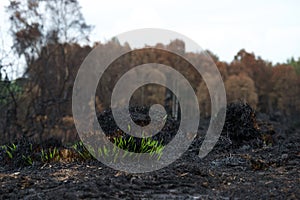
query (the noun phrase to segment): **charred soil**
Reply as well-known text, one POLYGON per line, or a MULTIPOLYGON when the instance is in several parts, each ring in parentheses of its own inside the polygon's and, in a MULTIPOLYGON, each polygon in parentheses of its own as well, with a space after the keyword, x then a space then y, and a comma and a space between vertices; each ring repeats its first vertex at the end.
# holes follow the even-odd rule
MULTIPOLYGON (((22 162, 8 160, 2 151, 0 159, 1 164, 0 169, 0 199, 129 199, 251 199, 255 198, 262 199, 300 199, 300 128, 296 126, 287 126, 283 123, 270 120, 268 116, 260 114, 256 116, 253 110, 246 104, 239 103, 230 105, 227 109, 227 114, 225 126, 217 144, 211 152, 203 159, 198 158, 198 152, 206 132, 209 120, 201 120, 197 136, 187 152, 179 159, 169 166, 154 172, 139 174, 130 174, 112 169, 94 159, 79 159, 44 162, 33 161, 32 165, 27 166, 22 162)), ((170 133, 171 126, 178 127, 177 122, 172 122, 165 129, 165 134, 170 133)), ((62 152, 63 145, 57 148, 62 152)), ((30 148, 36 149, 40 148, 35 146, 30 148)), ((107 118, 111 117, 107 113, 107 118)), ((166 137, 173 138, 172 135, 166 137)), ((112 124, 111 131, 114 125, 112 124)))

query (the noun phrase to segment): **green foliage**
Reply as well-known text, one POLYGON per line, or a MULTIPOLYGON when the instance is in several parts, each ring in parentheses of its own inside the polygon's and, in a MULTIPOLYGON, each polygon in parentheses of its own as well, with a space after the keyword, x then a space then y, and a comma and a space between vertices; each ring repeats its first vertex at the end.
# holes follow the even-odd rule
POLYGON ((160 144, 162 143, 158 141, 151 138, 144 138, 144 137, 138 140, 132 136, 131 136, 127 139, 122 137, 118 137, 114 138, 114 145, 115 143, 114 154, 116 151, 117 147, 124 150, 125 152, 125 154, 121 156, 124 157, 128 155, 132 155, 133 152, 138 153, 148 153, 152 156, 157 155, 159 160, 161 158, 162 152, 164 148, 164 145, 160 144))
POLYGON ((72 146, 72 147, 79 155, 82 159, 86 160, 91 159, 93 158, 89 150, 86 148, 82 142, 83 141, 80 141, 78 142, 73 145, 72 146))
MULTIPOLYGON (((113 154, 115 157, 114 156, 114 161, 121 156, 123 159, 127 156, 132 156, 134 152, 135 153, 148 153, 152 156, 157 156, 158 159, 160 159, 162 152, 165 146, 161 144, 161 142, 151 139, 153 138, 148 138, 136 139, 135 137, 131 136, 129 138, 117 137, 113 138, 114 147, 111 152, 107 145, 105 145, 101 146, 96 149, 89 145, 84 145, 81 141, 76 143, 72 145, 72 148, 78 153, 81 158, 85 160, 94 158, 92 157, 96 155, 97 155, 101 157, 106 157, 113 154), (121 155, 120 153, 120 149, 124 150, 125 152, 121 155)), ((128 129, 130 129, 130 126, 128 126, 128 129)))
POLYGON ((295 70, 298 75, 300 75, 300 58, 299 56, 298 60, 295 60, 292 56, 292 58, 287 60, 287 64, 288 64, 294 67, 295 70))
POLYGON ((32 150, 32 144, 30 144, 30 149, 29 156, 27 151, 23 152, 22 151, 20 146, 13 143, 9 144, 11 145, 4 145, 0 148, 3 152, 4 149, 5 154, 9 159, 10 160, 17 162, 19 162, 16 160, 20 159, 25 165, 32 165, 33 163, 32 154, 31 156, 32 150), (19 156, 19 155, 21 155, 21 159, 19 156), (21 154, 20 153, 21 151, 21 154))
POLYGON ((9 145, 4 146, 6 153, 10 159, 12 159, 15 151, 17 150, 17 146, 13 143, 9 146, 9 145))
POLYGON ((4 81, 0 80, 0 105, 5 105, 11 102, 12 100, 12 98, 16 98, 22 93, 23 89, 19 85, 14 82, 4 81))
POLYGON ((163 149, 164 149, 164 145, 160 142, 151 138, 144 138, 138 139, 132 136, 128 137, 129 138, 117 137, 113 138, 113 140, 114 146, 112 150, 106 145, 104 145, 100 146, 96 149, 89 145, 84 145, 81 141, 74 144, 72 147, 80 156, 83 160, 91 159, 96 155, 102 157, 106 157, 112 155, 114 155, 114 161, 115 161, 119 158, 124 158, 127 156, 131 156, 135 154, 133 153, 147 153, 154 157, 157 157, 158 161, 161 158, 163 149), (124 151, 121 155, 120 149, 124 150, 124 151))
POLYGON ((10 159, 14 158, 13 157, 12 153, 10 151, 6 151, 6 152, 10 159))
POLYGON ((44 150, 43 148, 41 151, 41 159, 43 162, 58 161, 60 158, 59 152, 57 148, 55 147, 56 148, 51 148, 44 150))
POLYGON ((27 165, 33 165, 33 161, 32 157, 28 155, 29 156, 22 155, 23 160, 24 160, 27 165))

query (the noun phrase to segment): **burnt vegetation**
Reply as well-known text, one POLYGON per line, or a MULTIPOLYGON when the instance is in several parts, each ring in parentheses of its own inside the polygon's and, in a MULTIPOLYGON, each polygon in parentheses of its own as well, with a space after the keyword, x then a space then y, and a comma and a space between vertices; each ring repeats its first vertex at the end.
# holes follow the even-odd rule
MULTIPOLYGON (((49 175, 50 171, 55 169, 65 171, 70 165, 73 172, 93 179, 90 174, 97 174, 103 181, 90 187, 106 189, 85 198, 100 197, 106 198, 113 196, 117 198, 151 197, 156 199, 155 193, 163 192, 154 185, 158 183, 166 189, 176 188, 179 196, 183 198, 191 198, 200 193, 216 198, 253 196, 253 189, 263 198, 274 197, 295 199, 299 197, 300 129, 300 59, 291 58, 285 63, 271 63, 243 49, 238 52, 230 63, 222 61, 210 51, 196 53, 186 52, 184 42, 178 39, 166 44, 158 44, 144 51, 135 51, 121 57, 112 63, 100 81, 106 82, 105 87, 99 84, 95 98, 95 107, 99 122, 110 141, 131 152, 148 152, 151 146, 144 147, 141 139, 131 137, 119 128, 114 121, 110 107, 111 92, 116 82, 125 72, 138 65, 154 62, 174 67, 189 81, 197 96, 201 113, 201 119, 197 136, 188 151, 173 165, 154 173, 138 176, 117 172, 104 166, 96 161, 80 140, 74 125, 72 114, 72 96, 73 84, 80 66, 84 59, 96 46, 106 52, 118 52, 122 50, 132 50, 128 43, 120 44, 115 38, 105 43, 98 42, 91 45, 88 38, 92 26, 86 24, 76 0, 32 1, 11 0, 7 10, 11 26, 10 30, 13 41, 12 51, 8 54, 0 51, 0 166, 0 179, 3 185, 0 190, 0 197, 15 198, 25 195, 40 177, 49 175), (168 52, 155 50, 155 47, 168 49, 187 57, 195 63, 199 63, 208 68, 210 62, 205 55, 210 55, 219 70, 224 82, 227 98, 226 118, 222 133, 214 150, 202 161, 197 156, 198 150, 204 138, 211 116, 211 102, 206 84, 202 78, 188 62, 182 59, 176 59, 168 52), (26 70, 21 77, 12 77, 10 73, 17 69, 19 59, 26 70), (127 183, 130 182, 136 189, 149 188, 149 193, 134 193, 127 183), (31 170, 48 169, 29 181, 31 170), (25 176, 11 175, 15 169, 24 170, 25 176), (13 187, 20 178, 27 183, 13 187), (157 180, 160 176, 172 183, 157 180), (10 56, 17 56, 16 61, 6 58, 10 56), (186 194, 185 188, 195 195, 191 196, 186 194), (260 188, 252 188, 252 184, 258 184, 260 188), (200 180, 199 187, 192 184, 200 180), (95 171, 94 168, 103 169, 103 172, 95 171), (183 182, 177 184, 178 178, 183 182), (52 24, 45 25, 50 20, 52 24), (167 175, 168 170, 173 173, 167 175)), ((160 104, 165 106, 167 112, 165 127, 150 140, 158 147, 168 144, 178 131, 180 120, 180 105, 176 104, 177 100, 173 93, 164 87, 150 84, 136 90, 130 101, 130 115, 137 124, 143 126, 149 124, 149 105, 160 104), (142 94, 152 94, 146 97, 142 94)), ((66 181, 66 188, 71 188, 70 193, 80 189, 76 188, 76 174, 72 174, 70 179, 47 180, 52 187, 59 187, 61 180, 66 181)), ((47 187, 41 183, 42 191, 55 198, 54 192, 49 193, 47 187)), ((156 72, 163 79, 172 78, 156 72)), ((56 195, 69 193, 60 190, 56 195)), ((171 192, 166 196, 172 197, 171 192)), ((82 181, 87 185, 92 184, 82 181)))

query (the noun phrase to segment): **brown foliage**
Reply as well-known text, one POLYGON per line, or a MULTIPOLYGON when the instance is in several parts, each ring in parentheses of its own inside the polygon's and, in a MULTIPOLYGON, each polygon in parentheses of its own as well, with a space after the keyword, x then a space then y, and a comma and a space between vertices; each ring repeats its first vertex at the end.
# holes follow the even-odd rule
POLYGON ((247 75, 241 74, 239 75, 232 75, 226 80, 225 85, 228 103, 238 101, 236 100, 242 99, 242 100, 247 102, 254 108, 256 108, 258 101, 257 95, 255 90, 255 86, 253 80, 249 77, 247 75))
POLYGON ((273 68, 273 74, 271 78, 271 81, 273 86, 273 90, 272 92, 274 100, 273 101, 275 105, 278 109, 283 111, 286 115, 290 115, 295 114, 295 112, 299 105, 299 96, 296 94, 299 94, 299 84, 298 86, 299 75, 298 78, 295 70, 292 66, 286 65, 280 65, 273 68))
MULTIPOLYGON (((138 50, 132 51, 114 61, 100 79, 96 94, 96 107, 98 112, 110 107, 110 97, 112 89, 121 76, 134 67, 147 63, 158 63, 170 66, 177 70, 188 80, 195 91, 198 98, 201 115, 206 117, 210 116, 211 104, 209 93, 205 83, 202 78, 191 64, 197 65, 208 71, 213 59, 225 83, 228 102, 233 102, 239 99, 245 101, 257 110, 264 112, 282 111, 285 115, 294 115, 300 112, 299 87, 300 77, 290 65, 278 65, 273 67, 268 63, 243 50, 239 52, 232 63, 221 62, 210 52, 213 56, 212 60, 204 56, 208 52, 192 53, 186 53, 184 43, 179 40, 174 40, 169 45, 157 44, 157 48, 175 50, 177 54, 155 49, 150 47, 142 51, 138 50), (179 56, 184 54, 190 59, 190 63, 179 56)), ((72 44, 49 43, 41 48, 40 55, 29 64, 26 73, 27 78, 21 81, 24 89, 18 100, 16 119, 16 123, 21 128, 22 132, 37 136, 41 140, 48 135, 63 135, 62 139, 66 141, 76 137, 76 131, 72 119, 71 101, 73 85, 78 69, 84 59, 92 49, 92 47, 72 44)), ((137 90, 132 97, 131 103, 141 105, 147 105, 156 103, 163 104, 171 108, 175 101, 170 91, 156 85, 147 85, 137 90), (150 94, 144 97, 143 94, 150 94)), ((113 40, 103 44, 99 43, 97 47, 108 53, 130 50, 129 44, 120 45, 117 41, 113 40)), ((163 80, 173 80, 169 75, 164 76, 157 70, 156 74, 163 80)), ((209 79, 213 79, 207 74, 203 75, 209 79)), ((15 133, 21 129, 13 129, 15 133)))

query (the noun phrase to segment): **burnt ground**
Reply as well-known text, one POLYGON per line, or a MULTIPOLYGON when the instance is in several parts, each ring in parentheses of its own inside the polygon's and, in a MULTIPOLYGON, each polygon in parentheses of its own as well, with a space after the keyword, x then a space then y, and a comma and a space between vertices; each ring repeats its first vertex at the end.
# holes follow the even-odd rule
POLYGON ((187 152, 179 159, 169 166, 154 172, 139 174, 129 174, 112 169, 93 159, 84 161, 39 163, 31 166, 23 166, 13 167, 5 164, 0 167, 0 199, 7 199, 128 199, 257 199, 300 199, 300 128, 285 126, 282 121, 272 121, 267 115, 261 115, 253 121, 250 114, 244 119, 246 111, 238 114, 239 110, 234 110, 235 115, 231 113, 232 119, 227 118, 225 126, 226 132, 220 138, 214 149, 203 159, 198 158, 198 152, 209 120, 202 120, 199 130, 199 134, 187 152), (241 125, 236 116, 245 123, 241 125), (256 136, 249 136, 250 132, 256 136))

